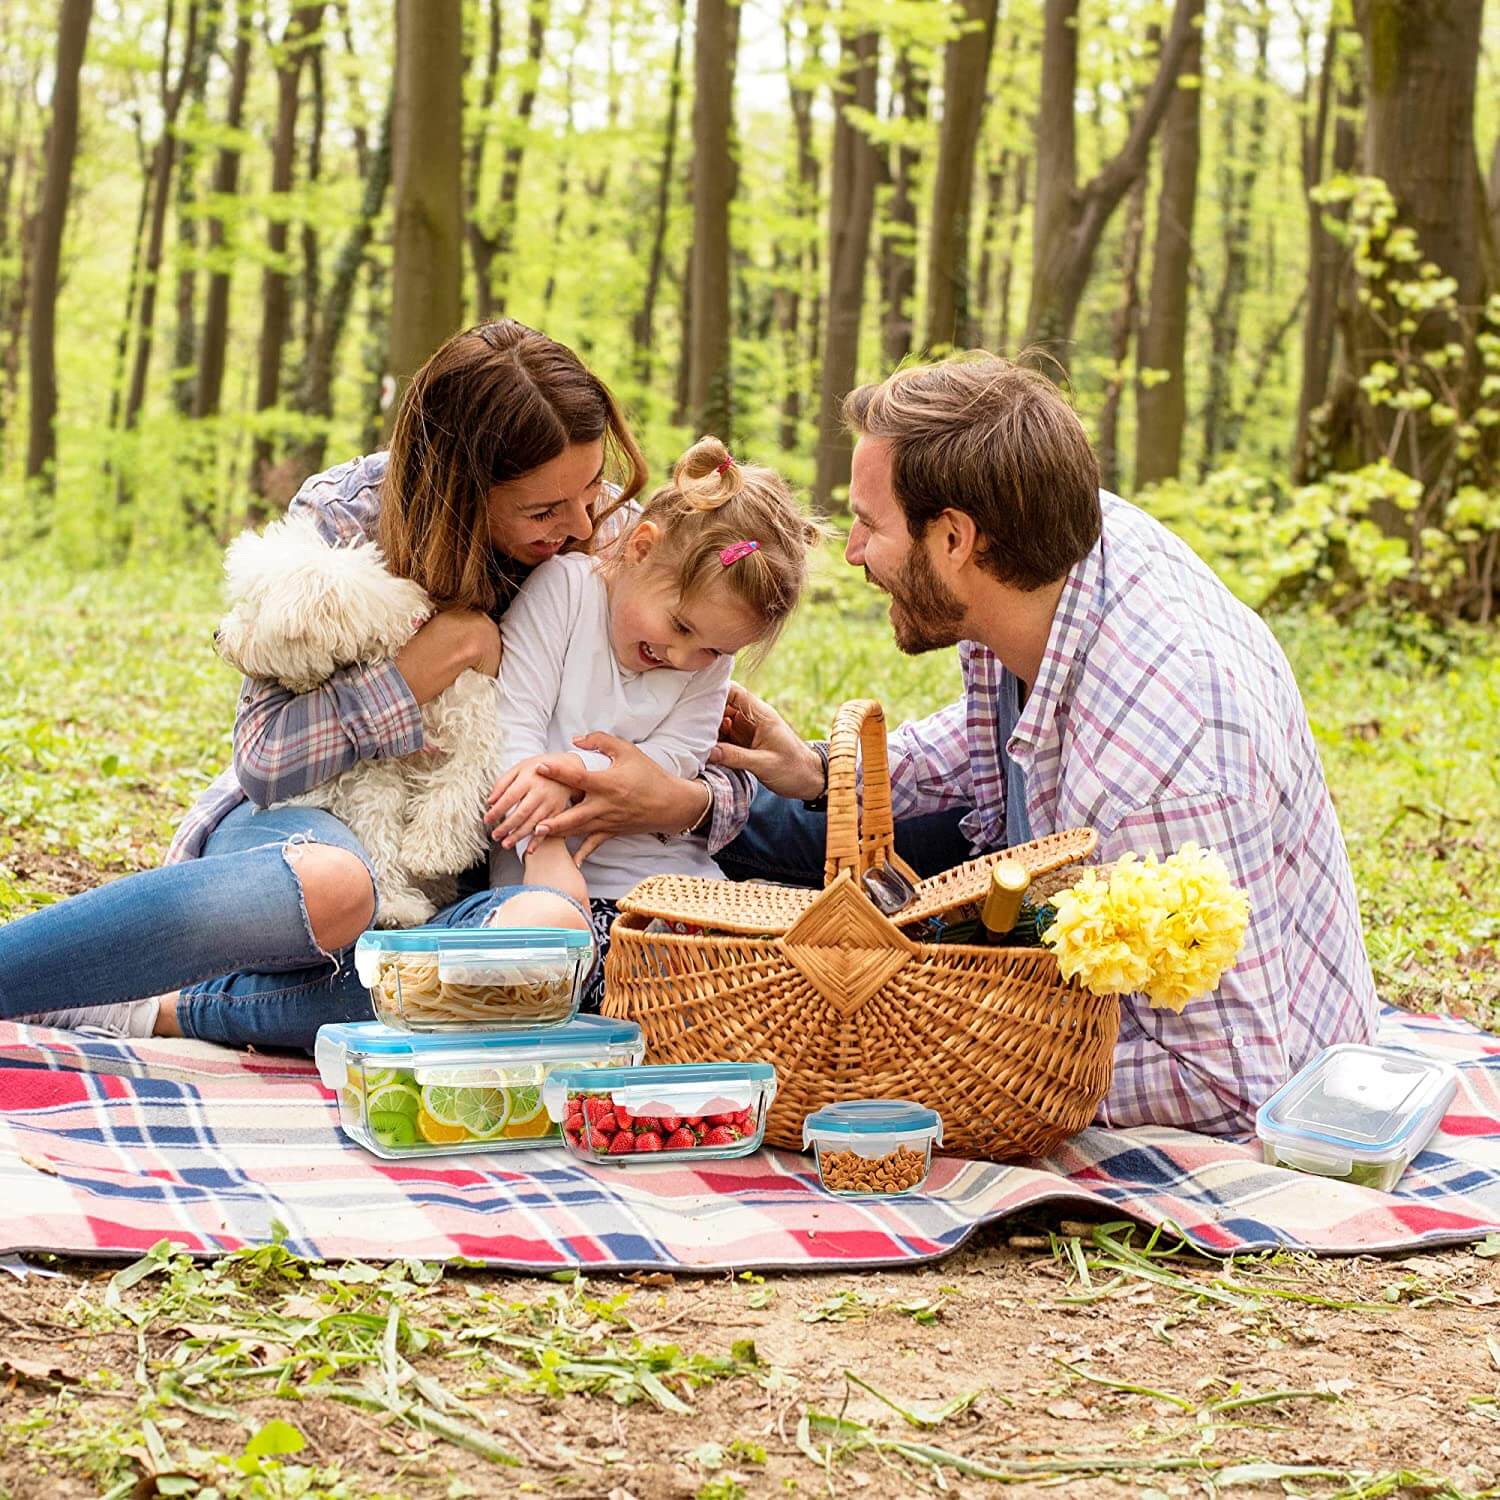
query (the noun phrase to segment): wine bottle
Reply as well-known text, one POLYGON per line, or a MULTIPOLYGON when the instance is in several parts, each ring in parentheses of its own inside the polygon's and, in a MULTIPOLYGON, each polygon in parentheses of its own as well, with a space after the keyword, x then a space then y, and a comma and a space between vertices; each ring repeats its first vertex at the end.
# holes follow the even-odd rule
POLYGON ((981 941, 990 945, 1005 945, 1021 914, 1024 899, 1031 880, 1024 866, 1014 860, 999 860, 992 869, 990 883, 980 913, 981 941))

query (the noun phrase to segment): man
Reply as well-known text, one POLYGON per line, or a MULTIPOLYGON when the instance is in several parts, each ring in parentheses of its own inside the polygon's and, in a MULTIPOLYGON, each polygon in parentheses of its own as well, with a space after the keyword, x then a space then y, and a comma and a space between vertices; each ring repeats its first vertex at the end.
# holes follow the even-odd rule
MULTIPOLYGON (((1096 828, 1105 862, 1129 851, 1168 855, 1190 839, 1219 852, 1250 899, 1250 922, 1238 961, 1217 990, 1176 1015, 1124 997, 1112 1088, 1099 1113, 1100 1124, 1160 1123, 1220 1134, 1249 1130, 1258 1104, 1325 1044, 1371 1038, 1376 1002, 1346 853, 1293 673, 1270 631, 1182 542, 1134 506, 1099 491, 1097 464, 1077 416, 1043 376, 987 355, 905 370, 848 396, 844 415, 856 437, 849 498, 854 521, 845 558, 889 595, 892 626, 900 649, 913 654, 958 645, 965 686, 959 701, 890 735, 893 804, 897 819, 927 818, 927 844, 956 825, 974 851, 991 851, 1075 825, 1096 828)), ((786 877, 817 842, 798 799, 815 802, 826 789, 826 759, 754 695, 735 688, 733 707, 754 726, 750 745, 720 744, 714 759, 752 771, 764 786, 747 832, 719 856, 726 869, 786 877)))

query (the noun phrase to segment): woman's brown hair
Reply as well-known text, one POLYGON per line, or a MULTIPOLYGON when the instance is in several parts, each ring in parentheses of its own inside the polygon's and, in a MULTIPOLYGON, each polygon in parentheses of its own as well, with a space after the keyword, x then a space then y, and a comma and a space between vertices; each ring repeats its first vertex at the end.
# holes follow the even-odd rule
MULTIPOLYGON (((680 599, 688 599, 714 579, 721 579, 765 624, 750 659, 755 662, 769 649, 794 608, 807 581, 811 554, 824 532, 801 512, 786 481, 771 467, 737 462, 720 439, 706 435, 689 448, 675 464, 671 480, 654 491, 641 507, 640 522, 652 522, 662 537, 651 557, 651 565, 670 570, 680 599)), ((604 566, 613 573, 621 566, 620 553, 610 553, 604 566)))
POLYGON ((392 433, 377 538, 390 570, 423 586, 438 607, 492 610, 502 601, 505 573, 498 569, 488 531, 486 504, 490 488, 535 470, 575 444, 603 441, 606 476, 617 489, 593 515, 594 526, 641 491, 649 475, 645 461, 612 393, 566 346, 515 320, 501 318, 454 335, 425 362, 403 394, 392 433))

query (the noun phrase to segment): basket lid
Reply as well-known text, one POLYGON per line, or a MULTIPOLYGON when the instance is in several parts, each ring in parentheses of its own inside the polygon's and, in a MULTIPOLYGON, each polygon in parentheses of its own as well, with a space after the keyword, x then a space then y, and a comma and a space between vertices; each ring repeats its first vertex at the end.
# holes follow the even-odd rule
MULTIPOLYGON (((725 881, 678 875, 660 875, 638 883, 618 904, 624 914, 684 923, 726 933, 783 935, 795 924, 821 894, 819 890, 751 881, 725 881)), ((917 884, 915 898, 889 918, 901 927, 983 900, 994 864, 1003 858, 1021 864, 1032 877, 1087 859, 1097 846, 1098 836, 1091 828, 1074 828, 980 857, 917 884)))
POLYGON ((803 1123, 803 1147, 807 1149, 815 1136, 823 1138, 839 1136, 861 1139, 890 1136, 909 1140, 916 1136, 930 1137, 940 1144, 942 1140, 942 1120, 937 1111, 909 1100, 857 1100, 827 1105, 807 1115, 803 1123))

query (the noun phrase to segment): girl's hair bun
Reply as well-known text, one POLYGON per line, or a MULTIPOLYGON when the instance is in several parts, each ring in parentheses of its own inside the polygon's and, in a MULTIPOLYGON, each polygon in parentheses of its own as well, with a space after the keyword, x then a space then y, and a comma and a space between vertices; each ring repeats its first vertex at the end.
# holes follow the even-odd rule
POLYGON ((741 493, 745 487, 745 476, 723 441, 710 435, 702 437, 683 454, 673 469, 672 486, 693 510, 704 511, 716 510, 741 493))

